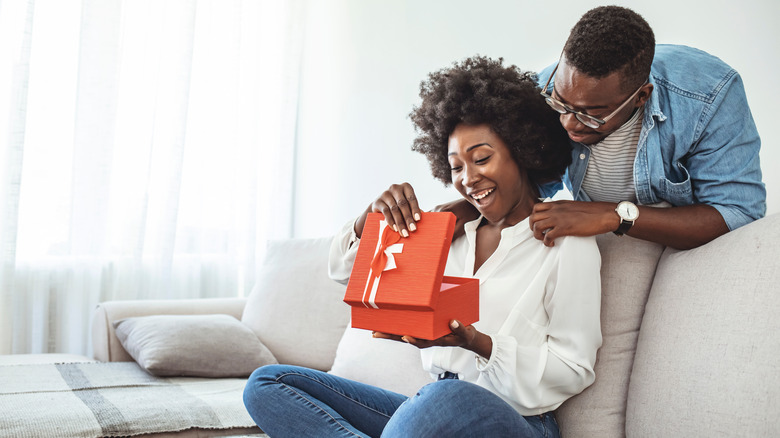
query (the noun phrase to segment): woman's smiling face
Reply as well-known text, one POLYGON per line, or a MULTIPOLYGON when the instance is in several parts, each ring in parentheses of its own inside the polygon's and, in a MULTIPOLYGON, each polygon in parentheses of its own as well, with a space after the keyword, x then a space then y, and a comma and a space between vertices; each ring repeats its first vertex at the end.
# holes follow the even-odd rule
POLYGON ((530 182, 525 171, 518 166, 506 144, 487 124, 477 125, 468 125, 460 123, 451 134, 448 143, 448 158, 452 171, 452 182, 456 189, 491 223, 499 223, 507 221, 507 225, 513 225, 521 221, 530 214, 532 206, 536 201, 536 190, 530 182))

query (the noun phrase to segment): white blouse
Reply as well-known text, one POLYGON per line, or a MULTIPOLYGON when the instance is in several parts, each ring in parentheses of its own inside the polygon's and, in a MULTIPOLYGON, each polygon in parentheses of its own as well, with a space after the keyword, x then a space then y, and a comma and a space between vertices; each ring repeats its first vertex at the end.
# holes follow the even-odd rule
MULTIPOLYGON (((601 346, 600 313, 600 256, 594 237, 564 237, 556 239, 553 248, 534 238, 527 219, 503 230, 498 248, 474 274, 476 230, 482 218, 465 224, 465 235, 452 242, 445 270, 447 276, 479 278, 480 282, 480 321, 474 324, 475 329, 492 337, 493 345, 490 360, 458 347, 434 347, 421 350, 423 368, 436 376, 446 371, 457 373, 459 378, 486 388, 503 399, 524 416, 541 414, 556 409, 568 398, 581 392, 595 380, 594 367, 597 349, 601 346)), ((334 280, 344 282, 348 280, 357 250, 356 238, 351 221, 332 242, 328 271, 334 280)))

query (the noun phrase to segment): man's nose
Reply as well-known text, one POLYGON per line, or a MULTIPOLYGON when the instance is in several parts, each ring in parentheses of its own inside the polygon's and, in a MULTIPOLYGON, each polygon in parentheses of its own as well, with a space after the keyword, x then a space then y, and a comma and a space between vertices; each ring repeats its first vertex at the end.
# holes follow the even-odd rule
POLYGON ((570 131, 574 131, 581 128, 583 125, 576 117, 574 113, 566 113, 560 115, 560 120, 561 124, 565 130, 570 131))

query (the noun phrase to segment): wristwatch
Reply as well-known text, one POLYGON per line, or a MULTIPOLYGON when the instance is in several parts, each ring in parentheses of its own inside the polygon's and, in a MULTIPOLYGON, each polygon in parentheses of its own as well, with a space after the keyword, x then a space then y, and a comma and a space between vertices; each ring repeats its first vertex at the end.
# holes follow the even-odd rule
POLYGON ((621 201, 617 206, 615 210, 621 220, 620 224, 614 232, 616 235, 621 236, 627 232, 634 224, 634 223, 639 216, 639 211, 637 206, 633 203, 629 201, 621 201))

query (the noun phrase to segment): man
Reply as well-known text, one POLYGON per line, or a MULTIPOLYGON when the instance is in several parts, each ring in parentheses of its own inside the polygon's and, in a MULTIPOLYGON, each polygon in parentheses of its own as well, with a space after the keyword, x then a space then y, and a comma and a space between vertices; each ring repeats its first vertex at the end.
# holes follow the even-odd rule
POLYGON ((573 143, 573 161, 567 172, 567 182, 577 200, 540 203, 535 206, 529 221, 536 237, 551 247, 556 238, 567 235, 586 236, 614 232, 682 249, 700 246, 727 232, 764 216, 766 195, 759 163, 760 140, 748 106, 741 78, 737 72, 717 58, 699 50, 683 46, 656 45, 652 29, 640 15, 626 8, 609 6, 589 10, 573 28, 558 63, 540 73, 539 78, 548 106, 561 113, 560 120, 573 143))

